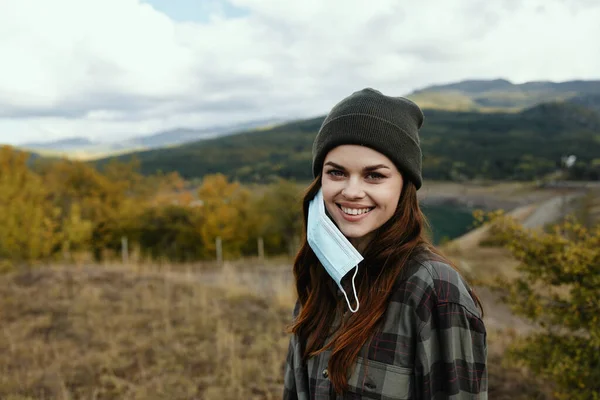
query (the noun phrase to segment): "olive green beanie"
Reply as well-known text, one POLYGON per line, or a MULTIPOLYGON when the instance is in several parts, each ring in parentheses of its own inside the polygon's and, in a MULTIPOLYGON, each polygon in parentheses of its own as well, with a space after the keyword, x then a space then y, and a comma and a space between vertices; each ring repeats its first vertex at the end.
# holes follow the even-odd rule
POLYGON ((413 102, 405 98, 387 96, 376 90, 370 88, 366 88, 350 95, 334 106, 323 122, 313 144, 313 174, 316 178, 322 171, 323 163, 328 152, 339 145, 348 144, 363 145, 371 148, 385 155, 393 162, 406 179, 411 180, 418 190, 422 184, 421 166, 422 162, 422 155, 420 147, 419 130, 423 123, 424 117, 420 108, 413 102))

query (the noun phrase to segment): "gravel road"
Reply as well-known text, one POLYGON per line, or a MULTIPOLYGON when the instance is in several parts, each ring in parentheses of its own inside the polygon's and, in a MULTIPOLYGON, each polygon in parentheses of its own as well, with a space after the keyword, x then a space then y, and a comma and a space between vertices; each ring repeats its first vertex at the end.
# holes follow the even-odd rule
POLYGON ((574 201, 583 195, 582 193, 573 193, 560 196, 554 197, 541 203, 533 212, 530 216, 527 217, 523 223, 524 227, 529 228, 540 228, 547 224, 554 223, 558 221, 568 213, 572 211, 574 206, 573 205, 574 201))

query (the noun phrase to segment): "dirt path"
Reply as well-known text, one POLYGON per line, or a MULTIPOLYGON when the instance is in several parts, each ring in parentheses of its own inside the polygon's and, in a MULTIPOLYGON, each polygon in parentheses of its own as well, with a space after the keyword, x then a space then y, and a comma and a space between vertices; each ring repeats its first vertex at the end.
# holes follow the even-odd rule
POLYGON ((536 208, 531 215, 526 218, 522 225, 528 228, 539 228, 544 226, 544 225, 553 223, 559 220, 573 209, 573 201, 581 197, 584 193, 572 193, 561 196, 557 196, 547 200, 538 206, 536 208))

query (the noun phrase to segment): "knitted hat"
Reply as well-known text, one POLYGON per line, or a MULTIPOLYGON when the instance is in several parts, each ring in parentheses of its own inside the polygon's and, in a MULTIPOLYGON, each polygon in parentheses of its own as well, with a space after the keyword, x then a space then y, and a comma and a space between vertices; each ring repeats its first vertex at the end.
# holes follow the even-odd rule
POLYGON ((376 90, 370 88, 366 88, 350 95, 334 106, 322 124, 313 144, 313 174, 316 178, 322 171, 323 163, 328 152, 339 145, 348 144, 363 145, 371 148, 385 155, 393 162, 406 179, 411 180, 418 190, 422 184, 421 168, 422 156, 418 131, 422 126, 424 118, 422 111, 416 104, 405 98, 387 96, 376 90))

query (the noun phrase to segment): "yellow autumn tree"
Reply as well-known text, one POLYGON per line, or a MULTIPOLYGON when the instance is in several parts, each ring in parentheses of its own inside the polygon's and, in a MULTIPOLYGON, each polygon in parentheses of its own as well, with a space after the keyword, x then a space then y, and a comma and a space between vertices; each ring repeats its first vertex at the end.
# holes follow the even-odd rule
POLYGON ((53 204, 61 210, 61 223, 68 227, 77 217, 82 224, 80 228, 85 230, 87 236, 87 228, 83 229, 88 221, 92 224, 91 239, 82 238, 80 244, 87 242, 95 257, 99 260, 107 249, 117 253, 120 249, 123 227, 129 220, 129 216, 141 208, 141 200, 128 193, 136 184, 128 181, 130 177, 127 167, 118 171, 116 163, 108 176, 101 173, 91 165, 78 161, 62 160, 44 166, 40 172, 50 192, 53 204))
POLYGON ((62 249, 65 258, 71 260, 75 252, 76 253, 85 253, 90 249, 93 230, 93 222, 82 218, 81 208, 78 202, 71 205, 68 216, 63 219, 61 231, 62 249))
POLYGON ((250 204, 251 196, 249 191, 245 189, 237 182, 230 183, 225 175, 219 174, 206 176, 197 194, 201 203, 202 222, 199 227, 207 255, 216 253, 216 237, 221 238, 225 258, 238 257, 241 253, 251 234, 253 211, 250 204))
POLYGON ((0 148, 0 262, 5 270, 10 266, 20 265, 25 266, 40 260, 48 259, 52 254, 56 252, 60 241, 59 228, 59 211, 49 200, 49 192, 40 178, 28 168, 27 163, 28 158, 27 154, 16 151, 10 147, 6 146, 0 148))

